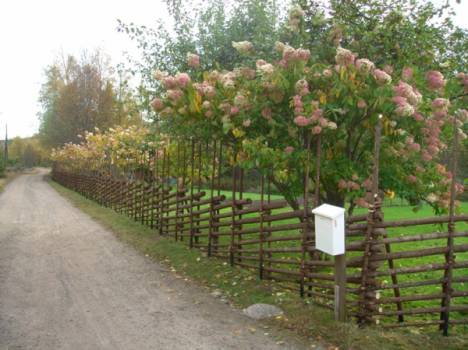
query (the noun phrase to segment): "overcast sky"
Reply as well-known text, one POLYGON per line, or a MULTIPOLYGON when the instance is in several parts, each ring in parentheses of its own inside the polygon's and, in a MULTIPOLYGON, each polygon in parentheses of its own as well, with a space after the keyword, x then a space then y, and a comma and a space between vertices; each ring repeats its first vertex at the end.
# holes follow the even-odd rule
MULTIPOLYGON (((114 64, 125 60, 121 52, 127 51, 134 55, 138 54, 135 46, 124 34, 116 32, 117 19, 153 27, 156 19, 167 17, 166 9, 161 0, 74 0, 0 0, 0 140, 4 137, 5 123, 8 123, 9 137, 20 136, 29 136, 36 133, 39 125, 37 115, 39 110, 38 93, 44 79, 43 72, 45 67, 53 62, 55 57, 62 51, 66 53, 77 54, 83 49, 101 48, 110 55, 114 64)), ((457 6, 457 24, 468 28, 468 5, 467 0, 462 0, 462 4, 457 6)))

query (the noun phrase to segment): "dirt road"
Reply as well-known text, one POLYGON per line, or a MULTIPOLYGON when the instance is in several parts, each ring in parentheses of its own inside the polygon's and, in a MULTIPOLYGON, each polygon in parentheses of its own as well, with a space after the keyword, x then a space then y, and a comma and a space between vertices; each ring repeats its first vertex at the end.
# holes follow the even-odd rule
POLYGON ((0 196, 0 349, 167 349, 297 349, 297 344, 279 344, 258 325, 201 289, 177 278, 162 266, 150 261, 119 241, 108 231, 85 215, 56 193, 43 179, 43 173, 23 175, 12 181, 0 196))

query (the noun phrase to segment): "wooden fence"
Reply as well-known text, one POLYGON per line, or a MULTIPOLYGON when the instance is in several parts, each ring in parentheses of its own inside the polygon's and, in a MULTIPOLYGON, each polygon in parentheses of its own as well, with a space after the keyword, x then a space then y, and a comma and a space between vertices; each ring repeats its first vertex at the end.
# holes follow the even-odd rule
MULTIPOLYGON (((171 160, 165 149, 153 153, 152 171, 115 175, 110 167, 92 172, 86 167, 72 169, 55 163, 52 174, 55 181, 99 203, 152 228, 156 234, 169 237, 206 252, 208 256, 224 259, 231 264, 257 271, 260 278, 276 280, 282 287, 297 290, 304 298, 310 298, 317 304, 333 309, 334 297, 334 262, 315 249, 313 218, 307 194, 300 202, 300 207, 293 210, 286 200, 274 195, 270 177, 258 174, 259 192, 254 198, 248 198, 244 188, 244 171, 237 167, 221 170, 224 155, 222 145, 215 143, 209 144, 192 142, 177 149, 177 159, 171 160), (220 183, 229 172, 231 180, 231 191, 222 191, 220 183)), ((437 325, 446 335, 450 325, 468 324, 468 215, 455 215, 452 204, 449 215, 415 220, 385 221, 380 200, 377 196, 366 214, 346 218, 346 307, 348 315, 363 324, 376 323, 385 327, 426 326, 437 325)), ((378 165, 374 170, 374 178, 378 178, 378 165)), ((373 186, 377 194, 378 182, 373 186)))

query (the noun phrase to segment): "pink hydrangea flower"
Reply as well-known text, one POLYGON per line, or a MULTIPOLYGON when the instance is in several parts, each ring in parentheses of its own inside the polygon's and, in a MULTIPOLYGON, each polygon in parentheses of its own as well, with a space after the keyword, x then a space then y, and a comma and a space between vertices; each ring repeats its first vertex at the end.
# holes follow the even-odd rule
POLYGON ((436 169, 438 173, 442 175, 446 174, 447 171, 445 166, 439 163, 437 164, 436 165, 436 169))
POLYGON ((247 106, 248 102, 248 101, 247 97, 240 93, 239 93, 235 96, 234 101, 234 105, 240 108, 244 108, 247 106))
POLYGON ((293 97, 293 103, 294 107, 301 107, 302 109, 303 105, 302 100, 300 95, 296 95, 294 96, 293 97))
POLYGON ((322 118, 319 119, 319 123, 321 127, 327 127, 329 122, 327 119, 322 117, 322 118))
POLYGON ((303 61, 306 62, 309 60, 311 55, 310 50, 306 49, 299 48, 296 52, 296 55, 298 59, 303 61))
POLYGON ((371 191, 372 189, 373 183, 372 185, 372 180, 369 178, 365 179, 362 185, 367 191, 371 191))
POLYGON ((316 126, 312 128, 312 134, 315 134, 316 135, 321 133, 322 129, 320 126, 316 126))
POLYGON ((301 22, 301 18, 304 16, 304 12, 300 6, 298 5, 294 5, 289 11, 288 21, 289 25, 289 27, 291 30, 296 32, 299 31, 299 27, 301 22))
POLYGON ((284 69, 286 69, 288 66, 288 61, 284 59, 282 59, 278 61, 278 66, 279 66, 284 69))
POLYGON ((419 173, 424 173, 425 171, 425 169, 424 168, 420 166, 416 166, 416 172, 419 173))
POLYGON ((247 67, 243 67, 240 69, 241 73, 242 77, 243 77, 246 79, 251 80, 255 79, 256 75, 256 71, 253 69, 247 67))
POLYGON ((304 110, 303 105, 303 101, 302 103, 301 96, 299 95, 295 95, 293 98, 293 103, 294 111, 296 115, 301 114, 302 114, 304 110))
POLYGON ((419 143, 411 143, 413 144, 409 145, 410 150, 417 152, 419 152, 421 148, 419 143))
POLYGON ((411 105, 415 106, 419 105, 422 100, 422 95, 410 85, 402 81, 400 81, 398 85, 394 87, 394 91, 396 95, 402 96, 406 98, 411 105))
POLYGON ((190 67, 194 68, 198 68, 200 65, 200 59, 198 55, 191 53, 187 53, 187 63, 190 67))
POLYGON ((268 75, 272 74, 274 71, 274 67, 273 65, 269 63, 265 63, 257 68, 259 72, 263 74, 268 75))
POLYGON ((167 96, 167 98, 171 100, 173 103, 177 103, 182 97, 183 95, 182 91, 175 89, 171 89, 166 92, 167 96))
POLYGON ((310 119, 311 119, 312 122, 316 122, 321 119, 323 115, 323 111, 320 109, 316 109, 312 114, 310 119))
POLYGON ((387 64, 387 65, 384 66, 383 69, 386 73, 390 75, 392 74, 394 70, 393 66, 387 64))
POLYGON ((373 71, 375 67, 374 63, 367 59, 363 58, 364 59, 358 59, 355 64, 358 71, 362 73, 367 74, 373 71))
POLYGON ((417 121, 423 121, 424 119, 424 118, 421 114, 416 112, 416 113, 413 114, 413 118, 417 121))
POLYGON ((379 85, 383 85, 390 84, 392 80, 390 75, 388 74, 384 71, 379 69, 375 69, 373 73, 374 75, 374 77, 379 85))
POLYGON ((295 87, 296 93, 301 96, 304 96, 310 93, 309 88, 308 82, 305 79, 301 79, 296 82, 295 87))
POLYGON ((297 126, 304 127, 308 125, 310 121, 305 117, 301 115, 299 116, 297 116, 294 120, 294 122, 297 126))
POLYGON ((239 109, 237 106, 231 106, 230 109, 230 115, 233 116, 238 114, 240 110, 239 109))
POLYGON ((203 94, 209 99, 211 99, 215 97, 216 95, 216 91, 214 87, 210 85, 206 84, 204 84, 203 87, 203 94))
POLYGON ((340 179, 338 183, 338 187, 340 190, 344 190, 347 189, 347 181, 343 180, 345 179, 340 179))
POLYGON ((432 159, 432 157, 427 151, 423 150, 421 155, 423 160, 428 162, 429 161, 433 160, 432 159))
POLYGON ((438 200, 438 196, 436 194, 432 193, 430 193, 426 198, 427 201, 431 203, 433 203, 437 201, 438 200))
POLYGON ((435 109, 444 108, 448 108, 450 104, 450 102, 448 99, 442 98, 437 98, 432 101, 432 107, 435 109))
POLYGON ((446 82, 443 75, 438 71, 430 71, 426 73, 426 78, 428 85, 428 87, 433 90, 437 90, 445 86, 446 82))
POLYGON ((413 75, 413 69, 409 67, 405 67, 402 71, 402 79, 405 81, 410 81, 412 79, 413 75))
POLYGON ((153 75, 156 80, 160 81, 167 76, 168 76, 168 73, 167 72, 163 72, 159 70, 155 70, 157 71, 154 71, 153 75))
POLYGON ((294 151, 294 147, 290 146, 286 146, 288 147, 285 147, 284 152, 288 154, 290 154, 294 151))
POLYGON ((174 78, 176 77, 168 76, 166 77, 164 77, 162 81, 163 84, 166 89, 172 89, 177 87, 177 80, 174 78))
POLYGON ((356 56, 349 50, 345 49, 341 47, 338 47, 337 50, 335 58, 336 63, 340 66, 347 66, 353 64, 356 56))
POLYGON ((202 107, 204 109, 209 109, 211 108, 211 104, 210 101, 205 100, 204 102, 203 100, 202 107))
POLYGON ((304 111, 305 110, 301 107, 295 107, 294 110, 295 115, 298 115, 303 113, 304 111))
POLYGON ((394 96, 392 99, 393 102, 398 106, 403 106, 407 104, 407 99, 405 97, 401 96, 394 96))
POLYGON ((248 41, 245 41, 235 42, 233 40, 232 45, 239 53, 243 54, 247 54, 252 52, 254 48, 252 43, 248 41))
POLYGON ((329 129, 333 130, 337 129, 337 124, 335 122, 329 121, 327 125, 325 126, 329 129))
POLYGON ((269 108, 263 108, 261 112, 262 117, 268 120, 271 120, 272 118, 272 110, 269 108))
POLYGON ((333 73, 331 69, 324 69, 322 73, 324 77, 325 76, 327 78, 328 78, 332 77, 333 73))
POLYGON ((439 152, 439 148, 435 145, 428 145, 427 148, 428 153, 433 156, 437 155, 439 152))
POLYGON ((462 184, 457 182, 456 184, 455 182, 455 190, 457 193, 458 194, 463 194, 465 189, 465 186, 462 184))
POLYGON ((191 80, 189 75, 186 73, 178 73, 175 77, 178 83, 178 84, 181 88, 185 88, 191 80))
POLYGON ((356 205, 360 207, 367 208, 369 207, 369 205, 365 199, 363 198, 358 198, 354 201, 356 205))
POLYGON ((458 109, 456 112, 457 117, 458 115, 458 120, 462 123, 468 122, 468 111, 465 109, 458 109))
POLYGON ((280 53, 282 53, 286 45, 284 43, 277 41, 276 41, 274 46, 276 51, 280 53))
POLYGON ((414 107, 407 103, 408 104, 400 105, 395 109, 395 114, 402 117, 409 116, 413 115, 415 111, 414 108, 414 107))
POLYGON ((152 100, 151 105, 155 111, 161 111, 165 107, 163 102, 162 99, 158 98, 156 98, 152 100))

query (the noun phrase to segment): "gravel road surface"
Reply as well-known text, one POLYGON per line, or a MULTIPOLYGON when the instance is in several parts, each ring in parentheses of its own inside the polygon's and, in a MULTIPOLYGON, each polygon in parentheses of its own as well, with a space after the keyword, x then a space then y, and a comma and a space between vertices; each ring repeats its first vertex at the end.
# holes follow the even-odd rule
POLYGON ((22 175, 9 184, 0 196, 0 349, 114 349, 270 349, 294 349, 302 347, 290 341, 281 344, 261 326, 212 296, 205 290, 176 276, 165 267, 151 261, 116 239, 114 235, 72 205, 44 181, 44 169, 32 174, 22 175))

